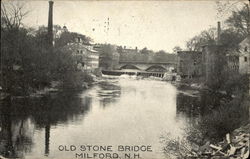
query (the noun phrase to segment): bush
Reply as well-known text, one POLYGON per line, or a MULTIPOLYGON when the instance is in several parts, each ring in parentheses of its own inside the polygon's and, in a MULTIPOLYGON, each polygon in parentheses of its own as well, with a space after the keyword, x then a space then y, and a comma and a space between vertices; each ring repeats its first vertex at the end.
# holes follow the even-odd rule
POLYGON ((249 109, 250 101, 249 97, 246 95, 242 95, 230 101, 225 103, 221 103, 221 105, 210 113, 202 117, 198 127, 201 131, 203 135, 204 136, 213 141, 220 139, 223 136, 227 133, 228 133, 240 126, 243 122, 247 121, 248 117, 248 113, 249 109))
POLYGON ((63 89, 80 89, 84 88, 86 83, 94 82, 93 81, 93 80, 92 76, 87 73, 88 72, 77 71, 75 72, 65 72, 65 73, 62 80, 62 85, 63 89))

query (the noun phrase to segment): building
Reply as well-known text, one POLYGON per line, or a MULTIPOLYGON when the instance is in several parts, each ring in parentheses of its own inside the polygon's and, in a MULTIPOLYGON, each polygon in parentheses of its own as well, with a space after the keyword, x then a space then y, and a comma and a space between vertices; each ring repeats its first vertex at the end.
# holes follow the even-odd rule
POLYGON ((238 73, 239 71, 239 54, 238 50, 229 50, 228 52, 227 50, 226 58, 227 62, 227 66, 228 72, 234 73, 238 73))
POLYGON ((198 77, 202 75, 202 62, 201 64, 202 57, 202 53, 197 51, 178 51, 177 54, 177 72, 181 77, 186 78, 186 77, 189 78, 198 77))
POLYGON ((248 35, 247 38, 244 39, 239 45, 240 50, 239 63, 239 73, 242 74, 247 74, 248 76, 248 81, 249 95, 250 93, 250 35, 248 35))
POLYGON ((62 48, 72 53, 73 56, 77 58, 76 59, 78 65, 78 69, 84 70, 93 71, 99 68, 99 55, 98 51, 97 51, 93 49, 93 45, 89 44, 85 44, 80 37, 77 37, 73 43, 69 43, 65 46, 62 48))
POLYGON ((239 45, 240 50, 239 63, 239 73, 242 74, 250 74, 250 36, 249 36, 243 40, 239 45))

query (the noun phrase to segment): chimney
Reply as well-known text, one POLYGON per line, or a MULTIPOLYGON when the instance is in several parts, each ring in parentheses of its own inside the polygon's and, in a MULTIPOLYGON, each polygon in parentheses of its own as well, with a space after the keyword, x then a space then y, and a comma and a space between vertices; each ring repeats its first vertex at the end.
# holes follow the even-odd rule
POLYGON ((48 22, 48 43, 49 47, 53 47, 53 3, 54 3, 53 1, 49 1, 49 7, 48 22))
POLYGON ((221 44, 220 43, 220 42, 221 38, 220 40, 221 36, 220 38, 221 32, 221 23, 219 21, 217 24, 217 45, 221 44))

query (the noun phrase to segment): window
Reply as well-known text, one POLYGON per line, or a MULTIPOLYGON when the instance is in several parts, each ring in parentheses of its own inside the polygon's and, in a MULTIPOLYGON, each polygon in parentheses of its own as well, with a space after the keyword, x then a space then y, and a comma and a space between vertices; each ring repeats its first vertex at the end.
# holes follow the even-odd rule
POLYGON ((248 51, 247 45, 244 49, 244 51, 248 51))
POLYGON ((244 61, 247 62, 247 57, 244 57, 244 61))
POLYGON ((81 51, 77 50, 77 54, 81 53, 79 52, 81 51))
POLYGON ((197 63, 197 61, 195 59, 193 65, 195 66, 197 63))

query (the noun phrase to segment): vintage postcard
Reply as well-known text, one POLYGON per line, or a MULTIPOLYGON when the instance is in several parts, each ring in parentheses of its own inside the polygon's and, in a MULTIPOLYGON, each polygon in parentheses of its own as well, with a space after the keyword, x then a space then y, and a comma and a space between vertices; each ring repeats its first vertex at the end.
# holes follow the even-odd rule
POLYGON ((249 155, 250 118, 250 1, 244 0, 123 0, 1 0, 0 111, 0 159, 233 159, 247 159, 249 155))

